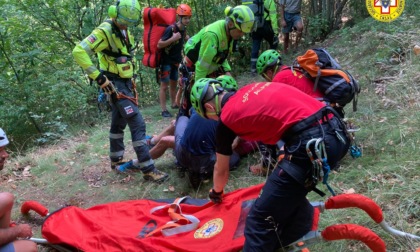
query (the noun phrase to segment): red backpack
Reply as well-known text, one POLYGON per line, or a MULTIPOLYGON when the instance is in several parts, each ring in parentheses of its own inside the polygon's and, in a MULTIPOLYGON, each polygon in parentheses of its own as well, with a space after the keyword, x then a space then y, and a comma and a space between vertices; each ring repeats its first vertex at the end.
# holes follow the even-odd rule
POLYGON ((148 7, 143 10, 144 32, 143 39, 144 51, 144 55, 142 61, 143 65, 149 67, 154 68, 159 67, 160 63, 161 50, 157 48, 158 41, 160 40, 166 28, 171 25, 175 23, 176 19, 176 10, 173 8, 158 8, 148 7))

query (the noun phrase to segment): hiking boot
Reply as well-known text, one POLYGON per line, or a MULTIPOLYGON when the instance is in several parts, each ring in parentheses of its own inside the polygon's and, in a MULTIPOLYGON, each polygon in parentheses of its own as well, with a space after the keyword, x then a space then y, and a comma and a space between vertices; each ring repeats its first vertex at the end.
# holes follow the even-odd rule
POLYGON ((131 160, 124 159, 122 159, 118 161, 111 161, 111 169, 113 169, 113 170, 118 166, 122 165, 130 161, 131 160))
POLYGON ((151 171, 143 174, 143 178, 148 181, 157 182, 155 183, 160 183, 164 181, 168 178, 168 174, 160 171, 155 168, 151 171))
POLYGON ((164 111, 163 110, 161 114, 162 116, 163 117, 168 118, 172 117, 171 113, 169 111, 165 110, 164 111))

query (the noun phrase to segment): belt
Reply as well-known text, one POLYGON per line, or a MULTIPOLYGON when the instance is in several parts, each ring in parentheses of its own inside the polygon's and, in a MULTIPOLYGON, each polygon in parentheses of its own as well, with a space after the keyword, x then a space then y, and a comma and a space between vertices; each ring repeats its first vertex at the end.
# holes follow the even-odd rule
MULTIPOLYGON (((340 118, 338 114, 332 107, 328 106, 325 106, 312 115, 304 119, 303 119, 291 127, 283 134, 282 140, 287 143, 292 139, 297 136, 302 135, 300 134, 310 129, 326 123, 327 122, 333 117, 340 118)), ((310 132, 307 133, 310 134, 310 132)))

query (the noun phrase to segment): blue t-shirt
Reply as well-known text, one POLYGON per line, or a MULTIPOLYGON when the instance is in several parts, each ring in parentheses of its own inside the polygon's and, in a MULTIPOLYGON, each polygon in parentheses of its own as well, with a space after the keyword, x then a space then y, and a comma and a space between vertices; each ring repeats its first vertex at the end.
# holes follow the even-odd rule
POLYGON ((183 148, 187 150, 192 154, 197 156, 202 155, 207 155, 215 153, 215 136, 217 121, 209 119, 206 119, 197 114, 194 109, 191 109, 192 114, 180 143, 183 148))

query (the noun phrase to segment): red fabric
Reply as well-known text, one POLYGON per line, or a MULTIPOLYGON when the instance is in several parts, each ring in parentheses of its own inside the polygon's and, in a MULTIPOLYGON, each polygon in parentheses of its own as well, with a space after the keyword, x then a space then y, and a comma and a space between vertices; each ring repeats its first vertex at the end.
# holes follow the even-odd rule
POLYGON ((355 207, 359 208, 363 210, 377 223, 383 222, 383 216, 381 208, 371 199, 365 196, 358 194, 342 194, 329 198, 325 203, 325 209, 339 209, 344 208, 355 207))
POLYGON ((287 84, 294 87, 311 96, 311 97, 323 99, 324 95, 319 89, 314 90, 314 82, 310 79, 305 76, 302 72, 296 70, 292 71, 290 67, 286 66, 282 66, 280 71, 275 75, 272 81, 273 82, 278 82, 287 84))
POLYGON ((201 206, 181 204, 182 213, 192 215, 198 218, 200 222, 198 230, 166 237, 158 233, 152 237, 142 238, 157 227, 164 225, 171 220, 166 209, 150 214, 151 209, 165 204, 150 200, 137 200, 109 203, 95 206, 86 210, 76 207, 67 207, 53 213, 46 219, 42 227, 42 236, 52 244, 65 244, 70 245, 80 250, 92 252, 97 251, 137 251, 146 251, 150 252, 159 251, 207 251, 211 252, 238 251, 242 248, 244 241, 243 231, 247 214, 253 201, 247 201, 257 198, 262 186, 260 185, 238 190, 225 195, 223 203, 218 206, 211 202, 201 206), (214 236, 203 238, 202 234, 213 234, 214 236), (242 203, 246 201, 247 206, 243 208, 242 203), (224 227, 220 226, 222 220, 224 227), (145 232, 147 226, 149 232, 145 232), (213 226, 208 223, 215 223, 213 226))
POLYGON ((341 224, 329 226, 324 230, 320 233, 325 240, 330 241, 344 239, 349 239, 358 240, 364 243, 374 252, 386 252, 386 246, 383 240, 379 236, 369 229, 355 224, 341 224))
POLYGON ((281 139, 285 131, 293 125, 315 113, 322 108, 324 104, 299 90, 287 84, 270 82, 261 82, 247 85, 241 88, 227 101, 222 110, 221 119, 223 123, 240 137, 249 141, 261 141, 266 144, 274 144, 281 139))
POLYGON ((144 32, 143 39, 144 51, 144 55, 142 61, 143 65, 149 67, 155 68, 158 67, 158 63, 157 54, 158 50, 157 48, 157 44, 165 30, 167 26, 168 26, 176 22, 176 10, 173 8, 164 9, 162 8, 154 8, 148 7, 143 10, 144 32))

